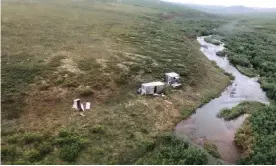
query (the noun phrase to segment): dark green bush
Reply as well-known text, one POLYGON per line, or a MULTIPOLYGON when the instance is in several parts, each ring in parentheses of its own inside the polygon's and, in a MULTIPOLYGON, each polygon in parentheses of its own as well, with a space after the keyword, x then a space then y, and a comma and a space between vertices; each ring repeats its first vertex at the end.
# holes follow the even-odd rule
POLYGON ((205 142, 204 145, 204 149, 213 156, 217 158, 220 158, 220 155, 218 149, 216 145, 210 142, 205 142))
POLYGON ((23 153, 23 157, 28 161, 33 162, 41 160, 43 157, 38 150, 34 149, 29 149, 31 150, 28 150, 23 153))
POLYGON ((103 134, 107 132, 107 128, 104 126, 98 124, 94 126, 90 129, 91 134, 92 133, 96 133, 103 134))
POLYGON ((218 51, 216 54, 217 56, 224 57, 226 56, 226 52, 224 51, 218 51))
POLYGON ((190 147, 188 143, 184 141, 179 139, 174 136, 166 134, 167 135, 164 135, 159 138, 158 145, 154 146, 154 147, 153 151, 138 161, 137 164, 149 164, 154 165, 158 164, 173 165, 190 165, 194 164, 197 165, 206 164, 208 161, 207 154, 202 150, 194 147, 190 147))
POLYGON ((94 90, 89 86, 79 86, 76 90, 78 94, 82 96, 86 96, 93 95, 94 94, 94 90))
POLYGON ((59 155, 62 160, 68 162, 75 162, 78 156, 80 151, 85 148, 86 141, 84 140, 79 136, 75 133, 67 130, 66 129, 62 129, 59 133, 58 137, 56 138, 56 142, 58 145, 60 149, 60 155, 59 155))
POLYGON ((233 55, 235 56, 231 56, 228 58, 231 63, 235 65, 238 65, 246 67, 250 67, 251 65, 249 60, 245 57, 241 55, 233 55))
POLYGON ((13 161, 16 157, 17 153, 16 152, 16 146, 14 145, 10 146, 12 145, 8 146, 1 146, 1 160, 4 161, 13 161))
POLYGON ((53 151, 53 145, 49 142, 44 142, 40 144, 39 143, 38 149, 41 155, 45 155, 53 151))
POLYGON ((239 117, 239 116, 244 114, 247 113, 252 113, 254 110, 263 108, 264 106, 264 104, 257 102, 242 102, 237 106, 230 109, 228 108, 222 109, 217 115, 217 117, 222 118, 224 118, 226 120, 232 120, 239 117))
POLYGON ((262 109, 259 109, 259 111, 255 111, 250 118, 250 122, 252 127, 254 139, 254 143, 252 151, 254 152, 249 155, 241 159, 240 163, 243 164, 251 164, 255 165, 262 164, 275 165, 276 161, 275 144, 276 146, 276 120, 275 122, 276 114, 276 107, 274 106, 267 106, 262 109))
POLYGON ((75 142, 71 144, 66 144, 61 147, 60 154, 60 158, 65 161, 70 162, 75 162, 77 157, 78 157, 80 151, 84 148, 84 144, 83 144, 79 142, 75 142))
POLYGON ((44 138, 43 137, 41 134, 33 133, 25 133, 22 138, 22 141, 26 144, 40 141, 44 138))
POLYGON ((221 43, 221 42, 217 40, 212 38, 213 37, 205 37, 204 40, 205 42, 210 43, 216 45, 220 45, 221 43))

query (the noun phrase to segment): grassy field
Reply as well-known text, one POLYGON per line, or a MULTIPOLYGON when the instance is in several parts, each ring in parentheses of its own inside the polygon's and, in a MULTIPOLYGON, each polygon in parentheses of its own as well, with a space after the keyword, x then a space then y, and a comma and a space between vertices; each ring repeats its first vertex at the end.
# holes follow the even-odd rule
MULTIPOLYGON (((211 63, 199 50, 199 44, 195 41, 195 36, 209 34, 213 28, 217 27, 224 23, 219 17, 202 13, 156 1, 64 1, 44 1, 34 0, 32 1, 2 1, 2 83, 1 146, 1 159, 3 164, 131 164, 151 150, 157 139, 157 136, 166 131, 171 131, 175 124, 184 118, 190 116, 197 107, 219 94, 229 82, 229 78, 211 63), (140 96, 135 94, 137 87, 143 82, 162 80, 164 72, 174 71, 180 73, 182 80, 183 88, 179 90, 168 89, 165 97, 158 97, 140 96), (79 97, 84 101, 92 101, 92 110, 85 112, 85 118, 72 109, 72 100, 79 97)), ((191 146, 191 151, 198 152, 191 146)))

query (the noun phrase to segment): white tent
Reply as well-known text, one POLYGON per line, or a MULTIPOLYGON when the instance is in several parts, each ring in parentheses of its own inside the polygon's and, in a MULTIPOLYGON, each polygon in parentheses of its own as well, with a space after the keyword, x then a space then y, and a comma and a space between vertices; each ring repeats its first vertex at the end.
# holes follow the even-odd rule
POLYGON ((146 83, 142 84, 141 88, 141 92, 142 96, 144 94, 155 94, 155 93, 159 94, 163 92, 165 87, 165 83, 161 82, 149 82, 151 83, 146 83))

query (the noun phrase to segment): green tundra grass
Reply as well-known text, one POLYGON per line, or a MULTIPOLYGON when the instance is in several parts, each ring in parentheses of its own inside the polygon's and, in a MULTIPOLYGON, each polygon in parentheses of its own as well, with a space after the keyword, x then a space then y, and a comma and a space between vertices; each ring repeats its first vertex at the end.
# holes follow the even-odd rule
MULTIPOLYGON (((35 0, 29 1, 14 1, 2 1, 2 57, 1 68, 2 72, 1 83, 2 89, 1 156, 2 164, 132 164, 155 148, 157 137, 165 131, 171 131, 177 122, 189 116, 200 105, 208 101, 219 94, 229 82, 229 78, 211 63, 199 50, 199 44, 195 41, 196 36, 209 34, 214 28, 225 23, 217 16, 202 13, 157 1, 67 1, 63 0, 57 1, 52 0, 46 1, 35 0), (139 85, 143 82, 162 80, 164 73, 173 71, 180 73, 182 80, 183 87, 178 90, 167 89, 165 97, 140 96, 135 93, 139 85), (72 109, 72 101, 77 98, 92 102, 92 109, 84 113, 85 117, 80 116, 78 112, 72 109)), ((192 152, 202 151, 202 156, 208 155, 202 149, 189 145, 192 152)))

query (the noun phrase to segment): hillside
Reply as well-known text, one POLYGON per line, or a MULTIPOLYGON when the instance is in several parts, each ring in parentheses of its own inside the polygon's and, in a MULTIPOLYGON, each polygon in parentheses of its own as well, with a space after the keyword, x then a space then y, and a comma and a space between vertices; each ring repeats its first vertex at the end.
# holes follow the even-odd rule
POLYGON ((232 15, 238 15, 251 14, 255 15, 264 14, 275 14, 276 12, 276 8, 264 8, 248 7, 240 5, 241 6, 224 6, 208 5, 190 4, 183 4, 184 6, 200 11, 213 14, 232 15))
MULTIPOLYGON (((216 96, 222 91, 229 82, 229 78, 225 75, 199 51, 199 46, 195 39, 198 35, 207 34, 213 29, 221 25, 225 22, 217 16, 202 13, 181 7, 155 1, 129 1, 125 2, 117 1, 45 1, 33 0, 31 1, 2 1, 2 46, 1 83, 2 89, 1 156, 2 164, 131 164, 153 149, 160 134, 167 131, 171 131, 175 124, 183 118, 187 118, 198 106, 216 96), (174 71, 180 73, 183 86, 180 90, 167 90, 166 97, 155 97, 137 95, 136 90, 141 83, 158 80, 162 80, 164 73, 174 71), (85 112, 85 118, 72 109, 72 101, 77 98, 92 102, 92 110, 85 112)), ((207 153, 193 145, 189 145, 189 150, 195 153, 199 152, 205 158, 204 163, 211 163, 207 153)), ((190 163, 197 160, 192 158, 190 163)))

